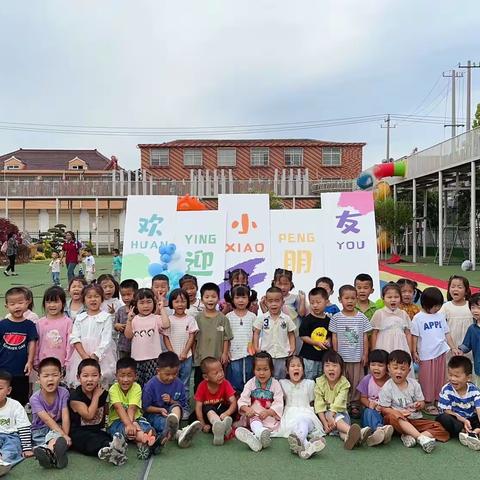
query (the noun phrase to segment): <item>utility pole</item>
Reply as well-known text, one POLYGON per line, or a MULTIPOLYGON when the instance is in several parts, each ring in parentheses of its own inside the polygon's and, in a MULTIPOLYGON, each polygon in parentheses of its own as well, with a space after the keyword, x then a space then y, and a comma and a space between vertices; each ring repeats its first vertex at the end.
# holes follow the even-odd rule
POLYGON ((387 126, 381 125, 381 128, 385 128, 387 129, 386 148, 386 163, 390 163, 390 129, 392 128, 396 128, 396 125, 391 125, 391 121, 390 114, 388 114, 386 119, 383 121, 387 124, 385 125, 387 126))
POLYGON ((444 125, 444 127, 450 126, 452 130, 452 138, 456 136, 456 128, 465 125, 456 123, 456 78, 463 77, 463 73, 459 73, 454 70, 452 70, 450 74, 443 73, 443 77, 451 77, 452 79, 451 94, 452 98, 451 115, 452 115, 451 120, 451 124, 444 125))
POLYGON ((480 64, 473 63, 469 60, 466 65, 461 65, 459 62, 458 68, 462 68, 467 70, 467 83, 466 106, 466 131, 471 131, 471 88, 472 74, 471 70, 474 68, 480 68, 480 64))

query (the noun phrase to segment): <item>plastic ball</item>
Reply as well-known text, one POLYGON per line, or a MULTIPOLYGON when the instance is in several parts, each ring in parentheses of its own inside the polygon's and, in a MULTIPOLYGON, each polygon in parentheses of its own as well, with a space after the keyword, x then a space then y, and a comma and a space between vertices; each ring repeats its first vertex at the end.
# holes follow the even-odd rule
POLYGON ((362 190, 366 190, 372 187, 374 183, 374 180, 373 176, 369 173, 362 173, 357 179, 357 186, 362 190))
POLYGON ((462 262, 461 267, 462 271, 471 271, 473 268, 473 264, 470 260, 466 260, 462 262))
POLYGON ((167 254, 169 253, 165 253, 161 255, 161 261, 167 264, 171 261, 171 255, 167 254))

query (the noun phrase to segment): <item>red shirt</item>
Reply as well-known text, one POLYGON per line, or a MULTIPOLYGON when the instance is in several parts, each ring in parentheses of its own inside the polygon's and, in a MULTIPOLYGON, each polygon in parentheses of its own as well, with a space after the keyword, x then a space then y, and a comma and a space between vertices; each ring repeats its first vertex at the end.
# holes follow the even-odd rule
POLYGON ((66 254, 66 263, 78 263, 78 242, 72 240, 68 242, 64 242, 62 249, 66 254))
POLYGON ((229 398, 235 395, 235 391, 229 381, 225 380, 219 385, 217 392, 211 393, 208 388, 208 384, 207 380, 203 380, 199 385, 196 392, 194 397, 197 401, 201 402, 206 405, 225 404, 229 403, 229 398))

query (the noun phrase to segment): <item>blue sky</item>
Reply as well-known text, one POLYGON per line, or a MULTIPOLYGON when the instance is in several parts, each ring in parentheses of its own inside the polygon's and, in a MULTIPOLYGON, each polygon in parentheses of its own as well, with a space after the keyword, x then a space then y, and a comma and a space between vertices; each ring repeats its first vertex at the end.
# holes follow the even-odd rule
MULTIPOLYGON (((176 135, 135 136, 134 127, 176 128, 301 122, 389 113, 446 116, 450 124, 449 87, 442 73, 469 59, 479 62, 478 19, 478 0, 458 2, 431 1, 307 0, 298 2, 278 0, 204 0, 162 1, 82 0, 64 1, 34 0, 3 3, 2 8, 0 98, 0 122, 116 127, 125 126, 132 135, 124 136, 18 131, 0 129, 0 153, 20 148, 96 148, 107 156, 116 155, 126 169, 139 166, 138 143, 158 143, 174 139, 176 135)), ((241 135, 211 135, 207 138, 315 138, 327 140, 368 142, 364 152, 364 167, 380 162, 385 155, 385 131, 378 120, 372 123, 241 135)), ((391 155, 396 158, 410 152, 414 147, 425 148, 449 137, 450 130, 438 125, 399 122, 392 132, 391 155)), ((465 116, 465 79, 458 80, 458 116, 465 116)), ((473 72, 473 106, 480 101, 480 68, 473 72)), ((202 138, 184 131, 186 138, 202 138)))

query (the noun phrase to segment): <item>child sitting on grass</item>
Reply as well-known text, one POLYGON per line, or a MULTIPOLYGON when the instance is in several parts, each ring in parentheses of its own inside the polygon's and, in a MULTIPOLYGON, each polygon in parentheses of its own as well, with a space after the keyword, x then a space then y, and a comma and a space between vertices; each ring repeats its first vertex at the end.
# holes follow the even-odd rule
POLYGON ((320 419, 326 434, 335 435, 339 435, 344 442, 344 448, 350 450, 359 445, 366 439, 366 433, 369 433, 370 429, 360 429, 359 425, 355 424, 351 424, 347 409, 347 400, 350 387, 350 383, 343 374, 344 368, 344 362, 341 356, 335 351, 329 350, 325 354, 323 360, 323 375, 316 379, 314 406, 315 411, 320 419))
POLYGON ((411 378, 407 378, 410 370, 411 358, 409 354, 402 350, 395 350, 388 355, 388 368, 390 379, 384 385, 380 391, 379 397, 380 411, 384 417, 385 424, 393 425, 394 430, 400 433, 403 444, 408 448, 413 447, 418 443, 426 453, 430 453, 435 447, 435 440, 446 442, 450 438, 448 433, 439 422, 424 419, 421 412, 425 404, 423 393, 419 383, 411 378))
POLYGON ((71 439, 69 435, 70 425, 70 420, 68 407, 69 393, 66 388, 59 386, 62 376, 62 366, 58 358, 48 357, 39 362, 38 372, 40 385, 40 390, 31 395, 30 402, 32 413, 32 439, 35 446, 33 450, 34 455, 42 467, 64 469, 68 464, 67 450, 71 445, 71 439))
POLYGON ((207 433, 211 430, 213 434, 213 445, 223 445, 225 438, 229 436, 231 432, 232 422, 232 415, 237 411, 237 401, 235 396, 235 392, 232 386, 225 378, 223 368, 220 361, 213 357, 206 357, 202 361, 200 366, 204 379, 199 385, 195 393, 195 414, 202 427, 203 432, 207 433))
POLYGON ((448 367, 448 382, 442 389, 440 394, 439 407, 442 413, 436 419, 449 433, 451 437, 458 437, 462 444, 473 450, 480 450, 480 392, 477 386, 471 382, 472 370, 472 363, 469 358, 462 356, 454 356, 449 360, 448 367))
POLYGON ((108 393, 100 385, 101 373, 100 366, 97 360, 88 357, 80 362, 77 373, 80 384, 76 389, 71 392, 69 405, 70 409, 72 449, 89 456, 96 456, 100 459, 118 465, 123 465, 127 459, 127 445, 123 436, 117 433, 112 437, 104 430, 107 411, 107 399, 108 393))
POLYGON ((151 426, 142 416, 142 391, 140 386, 136 381, 137 373, 135 360, 127 357, 117 361, 116 368, 116 382, 109 388, 109 404, 108 425, 107 432, 113 437, 117 432, 128 440, 137 442, 137 457, 140 459, 147 459, 156 447, 156 438, 155 433, 151 426))
POLYGON ((143 389, 142 400, 146 420, 152 425, 161 439, 160 444, 163 445, 168 441, 173 439, 177 441, 179 447, 184 448, 190 446, 194 435, 202 429, 200 422, 196 421, 179 431, 179 426, 182 414, 188 407, 188 401, 184 384, 178 377, 180 366, 180 361, 176 353, 168 351, 160 354, 157 360, 157 374, 147 382, 143 389))

